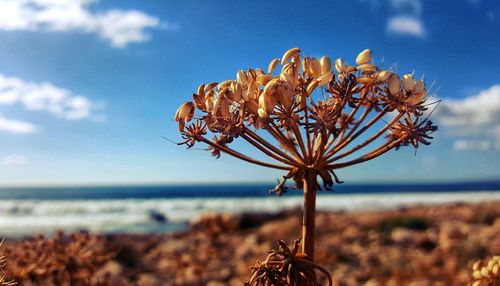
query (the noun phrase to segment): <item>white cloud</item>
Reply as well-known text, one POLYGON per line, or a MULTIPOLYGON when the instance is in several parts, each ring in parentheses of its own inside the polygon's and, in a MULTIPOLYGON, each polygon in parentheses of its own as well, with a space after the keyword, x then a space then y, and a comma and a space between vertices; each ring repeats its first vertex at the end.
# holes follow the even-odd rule
POLYGON ((387 34, 394 36, 411 36, 419 38, 425 37, 426 33, 422 22, 420 18, 414 16, 404 15, 400 15, 389 18, 387 22, 387 34))
POLYGON ((26 164, 28 163, 28 159, 26 156, 17 154, 10 154, 12 155, 8 155, 2 158, 2 163, 4 166, 11 167, 21 166, 26 164))
POLYGON ((92 109, 92 103, 86 98, 82 96, 73 94, 71 91, 57 87, 49 83, 37 83, 27 82, 21 79, 13 77, 6 77, 0 73, 0 105, 10 105, 18 103, 22 105, 28 110, 45 111, 53 114, 59 117, 70 120, 82 119, 90 116, 92 109))
POLYGON ((1 115, 0 116, 0 131, 2 131, 17 134, 25 134, 32 133, 36 132, 36 126, 30 123, 22 121, 10 119, 6 118, 1 115))
POLYGON ((13 31, 19 30, 26 31, 38 31, 63 32, 76 31, 86 33, 93 33, 108 41, 114 47, 124 47, 130 43, 144 42, 149 39, 148 35, 145 33, 146 29, 163 27, 169 29, 175 29, 175 27, 166 23, 162 23, 158 18, 137 10, 110 10, 102 12, 96 12, 89 7, 100 0, 0 0, 0 29, 4 30, 13 31))
POLYGON ((441 124, 448 128, 452 135, 464 137, 455 142, 453 146, 454 150, 473 150, 477 151, 500 150, 500 85, 497 84, 474 95, 458 100, 448 99, 444 99, 435 111, 433 115, 438 121, 441 124))
POLYGON ((457 151, 487 151, 492 149, 492 142, 489 140, 476 140, 460 139, 455 141, 453 145, 453 149, 457 151))
POLYGON ((439 107, 437 109, 435 114, 443 124, 450 126, 475 127, 493 124, 500 124, 500 85, 494 85, 487 89, 480 91, 478 94, 458 100, 443 100, 439 107))

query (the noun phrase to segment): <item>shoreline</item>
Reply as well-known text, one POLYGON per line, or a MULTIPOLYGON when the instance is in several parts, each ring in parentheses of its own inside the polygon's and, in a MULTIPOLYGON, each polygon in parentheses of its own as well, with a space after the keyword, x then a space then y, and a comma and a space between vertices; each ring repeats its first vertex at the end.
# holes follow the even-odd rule
MULTIPOLYGON (((245 197, 173 199, 130 199, 96 200, 8 200, 0 201, 0 211, 2 215, 0 222, 0 228, 3 236, 27 236, 37 233, 51 233, 57 229, 69 232, 84 229, 97 233, 147 233, 156 232, 161 233, 181 230, 186 223, 208 212, 241 213, 277 212, 302 206, 302 196, 286 196, 280 197, 268 196, 266 197, 245 197), (158 217, 166 223, 158 223, 158 217)), ((493 200, 500 200, 500 191, 488 191, 484 192, 424 193, 381 193, 349 194, 337 193, 330 195, 322 193, 318 196, 317 207, 318 211, 380 211, 393 209, 403 206, 433 205, 447 203, 472 202, 485 202, 493 200)))

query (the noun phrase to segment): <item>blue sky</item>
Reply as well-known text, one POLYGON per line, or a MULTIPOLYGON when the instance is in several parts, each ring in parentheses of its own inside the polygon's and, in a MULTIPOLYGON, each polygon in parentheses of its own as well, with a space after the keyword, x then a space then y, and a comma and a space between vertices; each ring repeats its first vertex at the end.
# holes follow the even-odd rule
POLYGON ((190 97, 200 83, 234 78, 237 70, 252 67, 266 67, 270 59, 281 56, 285 50, 298 45, 309 56, 328 55, 333 58, 342 57, 352 62, 361 50, 370 48, 376 61, 387 66, 397 63, 399 73, 415 71, 438 86, 436 98, 444 100, 433 116, 440 128, 431 146, 419 149, 416 157, 409 147, 364 164, 340 170, 337 175, 349 182, 385 182, 446 181, 500 178, 500 37, 500 2, 492 0, 429 1, 417 0, 301 1, 208 1, 0 0, 0 185, 107 184, 238 182, 272 182, 281 173, 249 165, 226 156, 216 161, 206 152, 178 147, 161 138, 180 139, 173 116, 178 106, 190 97))

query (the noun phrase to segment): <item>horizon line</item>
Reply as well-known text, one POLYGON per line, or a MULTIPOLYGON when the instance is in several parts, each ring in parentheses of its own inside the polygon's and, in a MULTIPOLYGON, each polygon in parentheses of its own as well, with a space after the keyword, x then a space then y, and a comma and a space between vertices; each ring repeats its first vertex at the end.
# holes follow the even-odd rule
MULTIPOLYGON (((271 186, 275 183, 271 180, 267 181, 251 181, 229 182, 215 182, 213 181, 199 182, 125 182, 83 183, 40 183, 18 184, 0 184, 0 189, 45 188, 89 188, 112 187, 122 188, 129 187, 150 187, 201 186, 228 186, 232 185, 237 186, 249 186, 256 185, 271 186)), ((353 181, 345 182, 339 185, 425 185, 440 184, 444 185, 489 183, 500 184, 500 178, 469 178, 471 179, 454 180, 442 179, 438 179, 422 181, 399 180, 391 181, 353 181)))

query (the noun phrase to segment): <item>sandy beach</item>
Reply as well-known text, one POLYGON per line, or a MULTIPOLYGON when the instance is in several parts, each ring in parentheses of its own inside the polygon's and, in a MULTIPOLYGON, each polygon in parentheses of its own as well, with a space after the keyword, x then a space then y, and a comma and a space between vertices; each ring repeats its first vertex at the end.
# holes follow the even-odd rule
MULTIPOLYGON (((17 280, 22 285, 52 285, 55 266, 45 265, 51 256, 63 251, 65 257, 76 257, 72 263, 60 262, 58 276, 62 268, 77 265, 73 284, 63 275, 61 285, 233 285, 241 285, 250 275, 250 267, 258 260, 264 260, 267 251, 277 247, 276 239, 282 239, 290 244, 299 236, 300 222, 300 209, 293 209, 277 213, 229 214, 208 213, 193 221, 187 231, 170 234, 142 235, 61 235, 51 240, 39 238, 28 243, 18 240, 6 240, 3 245, 3 252, 7 259, 7 265, 4 269, 7 277, 17 280), (61 244, 71 245, 73 241, 78 241, 71 247, 61 248, 61 244), (37 255, 30 248, 38 245, 37 255), (43 261, 35 257, 46 257, 43 261), (31 257, 34 262, 27 261, 31 257)), ((316 261, 331 272, 335 285, 466 285, 471 278, 471 268, 474 261, 500 254, 500 200, 473 204, 454 204, 407 207, 382 211, 348 212, 318 212, 317 219, 316 261)))

